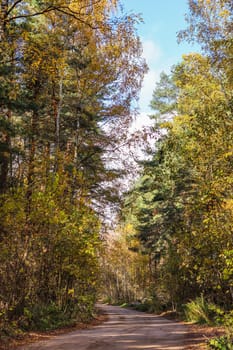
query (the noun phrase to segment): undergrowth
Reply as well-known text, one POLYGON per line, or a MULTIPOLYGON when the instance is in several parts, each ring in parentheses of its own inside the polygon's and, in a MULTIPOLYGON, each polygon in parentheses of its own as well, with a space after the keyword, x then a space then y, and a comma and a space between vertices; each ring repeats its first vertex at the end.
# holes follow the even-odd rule
POLYGON ((184 306, 184 309, 185 319, 190 322, 198 324, 216 325, 220 325, 224 323, 223 319, 224 313, 224 311, 218 306, 212 303, 208 303, 204 298, 205 297, 201 296, 192 301, 191 301, 184 306))
POLYGON ((214 338, 210 340, 209 339, 208 345, 209 349, 220 350, 233 350, 233 309, 232 311, 225 314, 223 318, 223 323, 225 328, 226 334, 223 336, 214 338))
POLYGON ((202 296, 186 304, 184 308, 186 320, 194 323, 201 324, 206 324, 210 326, 222 326, 225 330, 225 334, 221 336, 210 339, 207 344, 208 349, 219 350, 233 350, 233 311, 226 312, 218 306, 212 303, 208 303, 202 296))
POLYGON ((10 320, 2 318, 0 324, 0 339, 14 338, 19 336, 28 331, 49 331, 65 327, 71 327, 80 322, 86 323, 90 322, 93 317, 93 305, 73 305, 68 309, 63 309, 59 308, 56 304, 52 303, 48 305, 35 304, 37 305, 25 307, 22 315, 16 320, 10 320))

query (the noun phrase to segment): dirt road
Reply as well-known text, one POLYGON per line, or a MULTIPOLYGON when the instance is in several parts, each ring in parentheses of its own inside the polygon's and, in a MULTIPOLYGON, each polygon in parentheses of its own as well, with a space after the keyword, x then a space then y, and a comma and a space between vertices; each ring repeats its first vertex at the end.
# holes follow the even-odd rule
POLYGON ((108 321, 91 329, 83 330, 79 330, 69 333, 57 336, 49 340, 29 345, 25 345, 19 348, 19 350, 37 350, 41 349, 54 350, 104 350, 147 349, 173 350, 192 349, 191 345, 198 341, 192 339, 188 333, 188 327, 177 322, 168 320, 158 316, 112 306, 102 306, 109 316, 108 321))

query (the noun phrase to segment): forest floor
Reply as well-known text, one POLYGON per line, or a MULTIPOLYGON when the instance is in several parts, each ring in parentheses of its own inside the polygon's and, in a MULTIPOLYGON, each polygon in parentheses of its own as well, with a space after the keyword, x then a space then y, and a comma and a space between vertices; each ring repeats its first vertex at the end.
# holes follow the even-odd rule
POLYGON ((144 313, 114 306, 105 305, 101 307, 101 312, 96 319, 90 325, 80 324, 74 327, 45 333, 33 332, 35 333, 28 333, 26 337, 4 345, 0 349, 9 350, 13 349, 24 350, 38 350, 42 349, 55 350, 89 350, 93 349, 112 350, 122 350, 129 349, 134 350, 138 349, 183 350, 197 350, 206 349, 204 344, 207 339, 219 334, 219 330, 215 328, 194 326, 173 320, 153 314, 144 313))

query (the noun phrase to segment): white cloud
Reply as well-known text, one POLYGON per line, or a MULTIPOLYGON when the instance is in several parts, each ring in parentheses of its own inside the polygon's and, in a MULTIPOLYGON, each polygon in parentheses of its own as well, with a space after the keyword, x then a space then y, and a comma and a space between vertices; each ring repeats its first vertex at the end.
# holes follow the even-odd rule
POLYGON ((161 58, 162 54, 161 48, 153 41, 151 40, 144 40, 142 44, 143 46, 143 55, 149 65, 152 63, 153 64, 161 58))
POLYGON ((156 82, 159 80, 160 72, 160 71, 154 69, 150 69, 148 73, 145 75, 140 95, 139 103, 141 111, 145 111, 149 112, 150 110, 149 105, 151 101, 153 90, 154 92, 156 82))
POLYGON ((170 71, 170 60, 164 60, 164 55, 160 46, 156 42, 151 39, 146 39, 142 41, 143 51, 143 57, 145 58, 149 68, 149 72, 145 75, 140 94, 139 99, 139 106, 141 113, 145 112, 150 115, 152 112, 149 106, 151 101, 153 92, 155 88, 156 83, 159 81, 161 72, 163 71, 168 72, 170 71))
POLYGON ((139 105, 141 111, 149 113, 150 109, 149 105, 151 100, 153 91, 155 87, 156 82, 159 80, 159 76, 161 72, 161 60, 163 55, 160 46, 154 41, 150 39, 147 39, 142 41, 143 49, 143 56, 148 64, 149 70, 147 74, 145 75, 142 87, 140 94, 139 105))

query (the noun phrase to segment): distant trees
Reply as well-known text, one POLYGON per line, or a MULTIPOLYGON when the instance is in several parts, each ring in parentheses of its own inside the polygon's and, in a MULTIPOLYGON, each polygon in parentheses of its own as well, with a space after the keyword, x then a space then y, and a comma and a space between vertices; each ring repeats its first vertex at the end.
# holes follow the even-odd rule
POLYGON ((112 236, 108 237, 102 249, 102 253, 100 259, 100 263, 102 274, 102 284, 100 291, 102 298, 111 303, 128 302, 140 300, 147 296, 147 288, 151 279, 150 272, 148 268, 149 264, 148 255, 139 253, 140 246, 139 241, 132 235, 132 225, 128 224, 124 226, 119 226, 118 231, 112 236))

